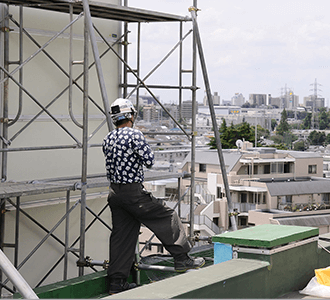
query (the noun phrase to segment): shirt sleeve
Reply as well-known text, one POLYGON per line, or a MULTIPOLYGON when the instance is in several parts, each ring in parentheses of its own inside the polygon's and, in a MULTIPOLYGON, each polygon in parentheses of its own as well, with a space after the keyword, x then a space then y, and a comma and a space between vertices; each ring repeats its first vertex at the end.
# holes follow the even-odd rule
POLYGON ((152 151, 143 134, 139 131, 135 132, 133 141, 134 145, 135 151, 138 155, 140 158, 142 162, 147 168, 151 168, 154 164, 155 163, 153 151, 152 151))

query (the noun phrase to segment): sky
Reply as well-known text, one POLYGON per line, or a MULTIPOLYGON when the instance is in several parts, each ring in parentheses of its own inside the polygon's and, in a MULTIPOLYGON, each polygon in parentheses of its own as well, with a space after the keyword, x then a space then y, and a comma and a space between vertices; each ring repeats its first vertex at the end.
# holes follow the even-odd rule
MULTIPOLYGON (((269 94, 273 97, 277 97, 284 93, 285 88, 293 90, 294 94, 299 95, 299 102, 303 103, 303 97, 313 94, 314 85, 317 81, 317 93, 319 97, 325 97, 327 106, 330 98, 330 20, 329 16, 330 8, 330 0, 278 0, 274 1, 256 0, 197 0, 198 15, 197 19, 212 93, 218 92, 222 100, 229 100, 237 93, 242 93, 247 101, 250 93, 269 94)), ((151 23, 141 25, 141 74, 142 78, 172 49, 179 39, 179 28, 177 23, 151 23)), ((193 5, 193 0, 128 0, 128 6, 185 16, 190 16, 189 7, 193 5)), ((178 50, 147 80, 145 84, 176 84, 178 76, 178 50)), ((177 92, 166 90, 154 90, 154 94, 160 96, 161 102, 174 102, 178 98, 177 92)), ((198 56, 197 61, 198 69, 197 84, 200 88, 197 94, 197 101, 202 102, 205 94, 204 83, 198 56)), ((191 69, 191 55, 187 49, 191 47, 191 34, 184 43, 184 69, 191 69)), ((136 34, 130 33, 131 51, 136 51, 136 34)), ((191 78, 189 74, 184 74, 184 85, 191 85, 191 78)), ((191 21, 184 24, 184 34, 192 28, 191 21)), ((190 93, 186 93, 183 100, 189 100, 190 93)), ((130 54, 130 59, 134 60, 135 54, 130 54)))

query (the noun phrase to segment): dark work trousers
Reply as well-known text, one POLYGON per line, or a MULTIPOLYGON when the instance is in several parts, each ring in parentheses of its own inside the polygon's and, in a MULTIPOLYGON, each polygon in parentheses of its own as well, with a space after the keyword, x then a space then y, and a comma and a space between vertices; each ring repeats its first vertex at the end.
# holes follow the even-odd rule
POLYGON ((107 275, 111 278, 128 278, 134 259, 135 251, 141 223, 150 229, 162 243, 166 250, 175 258, 190 251, 191 245, 184 231, 183 225, 176 212, 172 209, 159 202, 150 192, 146 191, 141 183, 123 184, 111 184, 108 199, 112 215, 112 222, 113 226, 110 238, 110 262, 107 275))

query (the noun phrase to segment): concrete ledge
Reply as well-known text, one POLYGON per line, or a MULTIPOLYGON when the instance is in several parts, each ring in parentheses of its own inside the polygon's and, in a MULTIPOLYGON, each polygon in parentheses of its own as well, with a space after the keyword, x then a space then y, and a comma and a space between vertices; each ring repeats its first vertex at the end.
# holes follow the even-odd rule
POLYGON ((195 270, 164 280, 152 283, 121 293, 103 298, 104 299, 160 299, 183 298, 267 298, 267 290, 263 283, 269 272, 268 270, 269 262, 247 259, 235 259, 218 264, 203 268, 199 270, 195 270), (251 284, 253 282, 256 284, 251 284))
MULTIPOLYGON (((36 288, 34 290, 37 295, 40 299, 57 299, 80 298, 93 298, 97 295, 104 295, 108 290, 108 283, 106 271, 102 271, 66 280, 36 288)), ((20 294, 16 293, 12 298, 22 298, 20 294)))

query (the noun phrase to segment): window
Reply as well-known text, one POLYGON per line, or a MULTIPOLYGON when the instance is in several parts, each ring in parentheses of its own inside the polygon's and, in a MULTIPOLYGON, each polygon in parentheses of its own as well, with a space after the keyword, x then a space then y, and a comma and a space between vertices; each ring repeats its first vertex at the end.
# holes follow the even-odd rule
POLYGON ((286 203, 292 203, 292 195, 289 195, 285 196, 286 198, 285 201, 286 199, 286 203))
POLYGON ((271 173, 276 173, 277 171, 277 164, 275 163, 271 163, 271 173))
POLYGON ((311 174, 316 174, 317 172, 317 165, 309 165, 308 168, 308 173, 311 174))
POLYGON ((284 173, 291 173, 291 164, 289 163, 284 163, 284 173))
POLYGON ((322 194, 322 199, 325 204, 329 204, 329 194, 322 194))
POLYGON ((146 243, 146 245, 145 249, 151 251, 152 250, 152 246, 150 242, 146 241, 145 245, 146 243))
POLYGON ((258 174, 258 165, 254 165, 254 174, 258 174))
POLYGON ((223 196, 221 189, 221 187, 217 187, 217 198, 222 198, 223 196))
POLYGON ((241 226, 246 226, 247 224, 247 218, 239 218, 240 227, 241 226))
POLYGON ((199 164, 199 172, 206 172, 206 164, 199 164))
POLYGON ((157 245, 157 252, 160 253, 164 253, 164 249, 162 245, 157 245))
POLYGON ((278 164, 278 171, 277 169, 278 173, 282 174, 280 173, 284 173, 284 166, 283 162, 279 163, 278 164))
POLYGON ((270 164, 265 164, 264 167, 264 174, 270 174, 270 164))
POLYGON ((241 193, 241 203, 247 203, 247 194, 245 193, 241 193))

